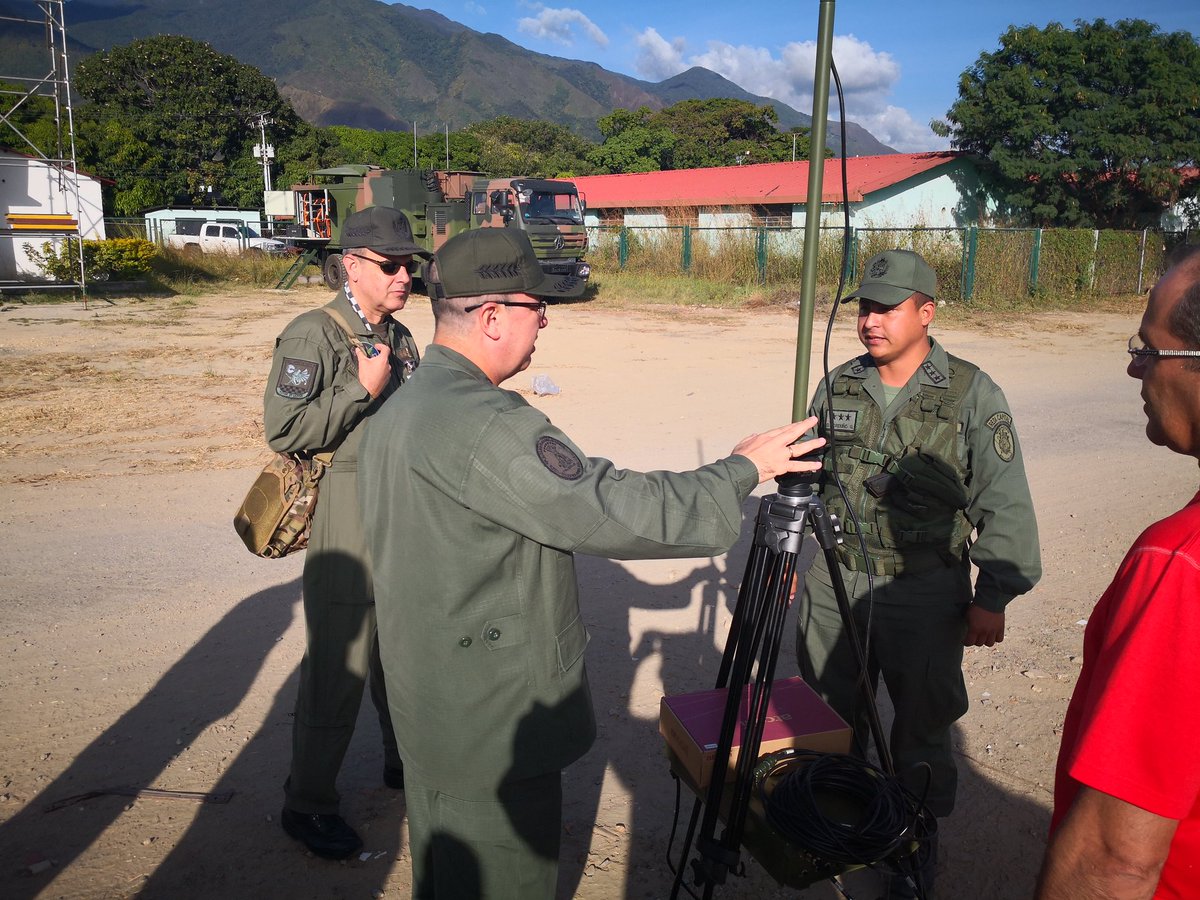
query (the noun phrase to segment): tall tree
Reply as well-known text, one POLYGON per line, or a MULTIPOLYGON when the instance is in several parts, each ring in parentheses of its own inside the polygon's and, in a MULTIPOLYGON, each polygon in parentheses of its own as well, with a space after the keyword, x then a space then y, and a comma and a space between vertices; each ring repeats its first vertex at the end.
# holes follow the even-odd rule
MULTIPOLYGON (((609 172, 638 172, 783 161, 792 159, 792 133, 779 132, 777 112, 770 105, 756 106, 749 101, 719 98, 704 100, 685 100, 654 113, 644 106, 633 112, 620 108, 597 122, 605 141, 590 154, 594 164, 609 172)), ((797 153, 807 156, 809 151, 809 132, 798 129, 797 153)))
POLYGON ((552 178, 591 174, 594 168, 586 159, 592 144, 557 123, 516 119, 510 116, 501 116, 494 119, 468 126, 464 131, 478 140, 478 156, 475 165, 469 167, 490 175, 526 175, 552 178))
POLYGON ((244 164, 261 135, 255 121, 261 112, 273 120, 269 137, 278 148, 306 127, 278 92, 273 81, 254 68, 216 51, 208 44, 183 37, 167 35, 144 39, 87 57, 79 66, 74 86, 88 102, 82 112, 88 123, 80 128, 89 144, 86 150, 92 170, 117 182, 110 207, 120 214, 130 214, 148 205, 182 202, 205 204, 216 200, 243 205, 260 205, 262 189, 261 168, 244 164))
POLYGON ((678 137, 665 126, 650 124, 654 112, 644 106, 635 111, 620 108, 598 120, 597 125, 603 137, 602 143, 590 151, 589 159, 599 170, 608 173, 639 173, 659 171, 669 166, 678 137))
POLYGON ((1102 19, 1090 23, 1077 20, 1074 31, 1054 22, 1043 29, 1030 26, 1008 29, 995 52, 985 53, 960 77, 958 98, 948 112, 946 122, 932 124, 957 148, 977 155, 1000 188, 1008 214, 1027 217, 1033 224, 1134 227, 1156 223, 1164 208, 1195 188, 1184 169, 1200 160, 1200 49, 1195 36, 1185 32, 1163 33, 1153 24, 1140 20, 1122 20, 1111 26, 1102 19))

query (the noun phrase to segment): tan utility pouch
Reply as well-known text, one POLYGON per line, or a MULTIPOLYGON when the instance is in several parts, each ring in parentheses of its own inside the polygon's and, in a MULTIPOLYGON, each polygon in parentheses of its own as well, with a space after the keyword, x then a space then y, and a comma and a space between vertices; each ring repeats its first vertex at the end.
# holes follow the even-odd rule
POLYGON ((276 452, 257 477, 234 517, 235 530, 252 553, 265 558, 279 558, 306 548, 318 497, 319 479, 332 458, 332 454, 319 454, 310 459, 276 452))

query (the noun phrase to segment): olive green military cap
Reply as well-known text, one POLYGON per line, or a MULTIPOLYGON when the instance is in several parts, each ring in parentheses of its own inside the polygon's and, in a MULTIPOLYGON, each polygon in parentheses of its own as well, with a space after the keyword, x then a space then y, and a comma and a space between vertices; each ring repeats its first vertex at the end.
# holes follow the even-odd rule
POLYGON ((447 241, 422 268, 422 277, 432 300, 493 294, 524 293, 539 297, 570 296, 578 293, 574 285, 559 284, 560 278, 545 275, 526 233, 511 228, 482 228, 461 233, 447 241))
POLYGON ((341 234, 342 247, 368 249, 385 256, 418 255, 427 259, 431 254, 415 243, 410 223, 405 214, 399 210, 390 207, 375 206, 352 213, 344 222, 341 234))
POLYGON ((864 299, 891 307, 901 303, 914 293, 918 292, 934 299, 936 288, 936 276, 932 268, 915 252, 904 250, 889 250, 875 255, 866 263, 862 284, 845 299, 864 299))

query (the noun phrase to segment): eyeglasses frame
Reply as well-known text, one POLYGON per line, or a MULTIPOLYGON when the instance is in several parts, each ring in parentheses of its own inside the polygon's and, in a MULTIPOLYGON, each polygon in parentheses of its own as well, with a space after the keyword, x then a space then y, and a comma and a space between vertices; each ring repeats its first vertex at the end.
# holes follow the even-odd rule
POLYGON ((543 322, 546 318, 546 312, 548 308, 548 304, 546 300, 536 301, 513 301, 490 300, 464 307, 463 313, 469 313, 475 311, 490 303, 506 306, 524 308, 538 311, 539 320, 543 322))
POLYGON ((1200 357, 1200 350, 1194 349, 1171 349, 1165 350, 1149 348, 1144 346, 1135 347, 1133 343, 1142 341, 1139 335, 1135 334, 1129 338, 1127 352, 1136 363, 1149 359, 1167 357, 1193 358, 1200 357))

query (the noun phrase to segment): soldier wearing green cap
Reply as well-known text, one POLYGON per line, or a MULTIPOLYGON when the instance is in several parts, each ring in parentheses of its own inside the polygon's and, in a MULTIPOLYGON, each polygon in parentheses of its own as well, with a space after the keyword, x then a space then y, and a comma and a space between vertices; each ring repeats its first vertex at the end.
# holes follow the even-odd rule
POLYGON ((312 454, 333 452, 332 462, 322 479, 302 577, 307 646, 301 666, 293 729, 293 753, 281 822, 286 832, 319 856, 340 860, 362 847, 358 835, 340 816, 335 782, 353 732, 367 678, 383 735, 384 783, 396 789, 403 787, 403 770, 390 721, 378 654, 373 591, 357 494, 358 449, 363 425, 410 375, 419 357, 412 333, 392 316, 403 309, 409 297, 414 255, 429 256, 415 244, 408 220, 399 210, 373 206, 346 217, 343 233, 344 286, 326 306, 303 313, 289 324, 277 340, 264 403, 264 425, 269 445, 276 451, 312 454))
POLYGON ((569 293, 572 287, 543 274, 526 235, 513 229, 479 229, 452 237, 422 270, 436 319, 434 339, 413 379, 373 418, 363 441, 360 489, 373 565, 382 656, 392 716, 404 761, 414 895, 425 900, 536 900, 554 897, 561 831, 561 770, 588 750, 596 732, 584 661, 588 635, 581 618, 574 566, 575 552, 620 558, 694 557, 725 552, 739 537, 742 503, 758 483, 786 472, 815 470, 796 458, 823 441, 793 442, 816 422, 812 419, 748 437, 725 458, 687 473, 618 470, 609 460, 589 457, 519 394, 498 385, 527 367, 546 321, 547 297, 569 293))
MULTIPOLYGON (((816 390, 810 412, 821 418, 818 433, 828 438, 820 493, 829 511, 839 516, 845 538, 837 553, 857 627, 870 646, 869 679, 876 685, 881 674, 896 713, 889 742, 898 772, 937 816, 947 816, 954 807, 957 777, 949 731, 969 707, 961 667, 964 646, 991 646, 1003 640, 1005 605, 1037 584, 1041 571, 1037 527, 1013 417, 1001 389, 974 365, 947 353, 927 332, 935 316, 936 276, 926 262, 915 252, 891 249, 869 259, 861 286, 847 298, 859 300, 858 335, 867 352, 835 369, 816 390), (834 478, 835 471, 845 489, 844 499, 834 478), (979 570, 971 584, 971 563, 979 570)), ((803 675, 854 728, 859 748, 864 748, 868 734, 857 665, 849 648, 824 559, 819 558, 807 577, 798 620, 798 656, 803 675)))

